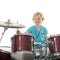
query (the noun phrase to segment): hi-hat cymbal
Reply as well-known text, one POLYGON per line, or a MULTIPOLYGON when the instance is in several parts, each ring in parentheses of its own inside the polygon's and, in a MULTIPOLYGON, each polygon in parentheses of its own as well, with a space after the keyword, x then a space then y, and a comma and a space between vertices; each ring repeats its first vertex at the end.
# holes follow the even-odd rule
POLYGON ((16 23, 12 23, 9 21, 7 22, 0 22, 0 27, 4 27, 13 28, 24 28, 25 26, 21 24, 16 23))

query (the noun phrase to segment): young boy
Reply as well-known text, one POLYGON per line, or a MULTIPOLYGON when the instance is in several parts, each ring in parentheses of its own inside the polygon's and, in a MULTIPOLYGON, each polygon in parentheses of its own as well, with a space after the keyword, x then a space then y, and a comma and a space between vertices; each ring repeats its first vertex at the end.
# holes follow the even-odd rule
MULTIPOLYGON (((27 31, 27 33, 31 34, 34 38, 34 42, 39 43, 39 42, 43 45, 41 46, 45 46, 45 40, 47 40, 47 33, 48 35, 47 29, 43 26, 41 25, 44 20, 43 14, 39 12, 36 12, 33 16, 33 18, 32 19, 35 25, 30 27, 27 31)), ((39 48, 39 46, 34 46, 37 48, 39 48)))

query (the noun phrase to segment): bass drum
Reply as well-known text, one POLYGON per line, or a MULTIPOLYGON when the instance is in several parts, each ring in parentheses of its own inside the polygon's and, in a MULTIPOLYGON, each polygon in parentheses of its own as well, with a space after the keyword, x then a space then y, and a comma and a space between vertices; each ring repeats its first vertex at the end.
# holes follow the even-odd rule
POLYGON ((9 52, 7 51, 3 51, 5 50, 0 49, 0 60, 11 60, 11 57, 9 52))
POLYGON ((13 52, 20 51, 33 51, 33 37, 30 35, 25 34, 21 34, 19 35, 15 35, 11 38, 12 44, 12 50, 13 52))

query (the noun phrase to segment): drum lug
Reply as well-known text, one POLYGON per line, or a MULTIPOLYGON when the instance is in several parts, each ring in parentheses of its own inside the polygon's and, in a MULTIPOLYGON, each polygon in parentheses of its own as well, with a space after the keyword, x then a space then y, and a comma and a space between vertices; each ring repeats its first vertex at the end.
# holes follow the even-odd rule
POLYGON ((55 46, 56 53, 57 51, 56 40, 55 36, 54 38, 55 46))
POLYGON ((19 47, 19 50, 21 50, 21 47, 19 47))

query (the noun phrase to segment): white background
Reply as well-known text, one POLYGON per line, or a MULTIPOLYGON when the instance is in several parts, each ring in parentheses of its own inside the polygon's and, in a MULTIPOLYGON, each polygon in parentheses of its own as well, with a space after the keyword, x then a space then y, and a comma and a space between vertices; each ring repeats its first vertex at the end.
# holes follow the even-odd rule
MULTIPOLYGON (((44 16, 44 18, 45 18, 43 23, 42 23, 48 30, 48 35, 60 34, 60 26, 59 28, 60 24, 60 0, 0 0, 0 21, 8 21, 9 18, 11 22, 17 23, 17 21, 18 19, 18 23, 22 24, 26 26, 25 28, 19 29, 23 34, 30 26, 34 25, 33 20, 32 22, 32 17, 34 13, 38 11, 38 12, 42 12, 44 16)), ((11 29, 9 28, 5 33, 1 41, 0 42, 0 46, 10 46, 11 48, 11 37, 16 33, 16 29, 11 29)), ((4 28, 2 27, 0 27, 0 38, 2 34, 4 28)))

